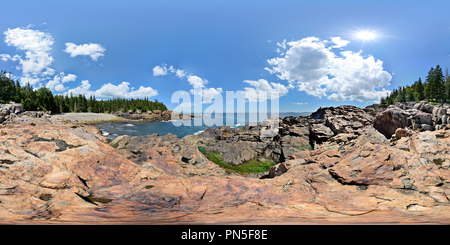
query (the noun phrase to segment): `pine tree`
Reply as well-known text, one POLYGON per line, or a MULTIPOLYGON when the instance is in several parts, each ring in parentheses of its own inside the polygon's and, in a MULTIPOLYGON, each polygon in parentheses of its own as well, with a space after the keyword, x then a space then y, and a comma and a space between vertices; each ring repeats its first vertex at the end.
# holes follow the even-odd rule
POLYGON ((422 84, 421 77, 419 77, 418 81, 415 82, 417 83, 415 87, 416 99, 420 101, 424 99, 424 85, 422 84))
POLYGON ((444 83, 446 98, 450 98, 450 76, 449 71, 447 66, 445 71, 444 78, 444 83))
POLYGON ((435 89, 434 82, 434 69, 435 68, 431 67, 430 71, 429 71, 425 81, 424 88, 424 93, 426 98, 430 101, 432 98, 434 94, 435 89))
POLYGON ((433 77, 435 89, 434 92, 434 98, 437 102, 438 100, 442 101, 445 101, 446 97, 445 88, 444 81, 445 83, 445 78, 443 74, 442 69, 439 65, 437 65, 435 70, 434 71, 434 77, 433 77))

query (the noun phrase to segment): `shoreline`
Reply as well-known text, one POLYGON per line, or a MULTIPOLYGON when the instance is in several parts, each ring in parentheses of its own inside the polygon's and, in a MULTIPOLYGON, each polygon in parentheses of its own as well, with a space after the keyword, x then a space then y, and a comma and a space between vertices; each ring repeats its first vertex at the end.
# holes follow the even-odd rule
POLYGON ((64 113, 54 114, 51 116, 57 116, 68 120, 72 122, 72 123, 83 124, 93 125, 101 123, 119 121, 129 121, 129 119, 128 119, 114 115, 115 114, 95 113, 86 112, 82 112, 80 113, 64 113))

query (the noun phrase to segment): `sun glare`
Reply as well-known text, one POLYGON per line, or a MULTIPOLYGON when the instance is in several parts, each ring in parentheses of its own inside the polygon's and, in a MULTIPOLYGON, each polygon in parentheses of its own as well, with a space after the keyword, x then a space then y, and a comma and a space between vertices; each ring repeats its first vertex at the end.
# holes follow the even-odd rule
POLYGON ((368 40, 374 40, 376 38, 376 34, 373 32, 365 31, 361 31, 357 33, 356 36, 359 39, 361 39, 365 41, 368 40))

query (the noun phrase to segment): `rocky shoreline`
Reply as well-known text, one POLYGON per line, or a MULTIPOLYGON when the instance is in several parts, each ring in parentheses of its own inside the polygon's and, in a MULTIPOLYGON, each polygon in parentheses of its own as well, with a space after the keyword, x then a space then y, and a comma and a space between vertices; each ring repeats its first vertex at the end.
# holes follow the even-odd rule
POLYGON ((207 129, 203 133, 180 138, 170 134, 164 136, 152 135, 138 137, 120 136, 109 144, 98 129, 90 125, 80 125, 58 116, 24 111, 18 116, 6 114, 0 128, 0 219, 2 224, 86 224, 90 223, 197 224, 215 223, 224 224, 248 223, 269 224, 386 223, 448 223, 450 214, 450 160, 447 153, 450 146, 449 105, 443 104, 434 106, 422 103, 399 103, 389 106, 369 106, 363 109, 352 106, 344 106, 321 108, 309 116, 279 118, 271 119, 254 126, 247 125, 239 129, 224 127, 207 129), (246 176, 226 171, 206 158, 198 149, 200 147, 220 155, 226 163, 237 164, 254 159, 272 160, 276 163, 265 176, 258 175, 246 176), (260 133, 269 126, 270 120, 279 120, 278 133, 271 138, 260 133))
MULTIPOLYGON (((168 110, 164 111, 157 110, 144 112, 138 110, 134 112, 130 110, 131 111, 123 112, 118 112, 110 113, 110 114, 127 119, 132 120, 140 120, 140 119, 148 121, 168 121, 172 119, 172 115, 173 111, 168 110)), ((184 115, 176 112, 175 116, 176 118, 178 114, 178 118, 187 120, 199 116, 193 115, 184 115)))

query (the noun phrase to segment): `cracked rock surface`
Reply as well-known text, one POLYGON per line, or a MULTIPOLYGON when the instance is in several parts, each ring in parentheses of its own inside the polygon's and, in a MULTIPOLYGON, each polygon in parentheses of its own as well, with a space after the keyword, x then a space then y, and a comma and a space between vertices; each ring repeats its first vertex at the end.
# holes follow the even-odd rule
MULTIPOLYGON (((7 121, 0 126, 0 221, 5 224, 68 223, 84 223, 201 224, 208 223, 245 224, 250 223, 267 224, 380 223, 448 223, 450 216, 450 157, 450 130, 445 126, 446 118, 440 110, 422 104, 416 108, 426 110, 415 114, 397 113, 395 117, 409 114, 411 125, 398 137, 388 139, 379 130, 385 108, 358 108, 346 106, 331 108, 322 108, 312 116, 280 119, 281 128, 278 135, 270 139, 264 138, 249 127, 240 132, 229 129, 209 130, 202 135, 180 139, 170 134, 164 136, 152 135, 139 137, 121 136, 109 144, 98 129, 92 126, 79 126, 56 116, 36 118, 25 115, 7 121), (256 156, 265 155, 278 159, 288 170, 272 178, 258 179, 228 173, 204 157, 198 150, 199 141, 213 143, 218 151, 227 149, 234 140, 252 145, 256 156), (411 126, 415 120, 421 120, 420 113, 430 113, 435 131, 426 131, 411 126), (312 150, 292 150, 298 145, 311 145, 312 150)), ((397 110, 411 110, 404 105, 397 110)), ((393 129, 389 128, 385 131, 391 133, 393 129)))

